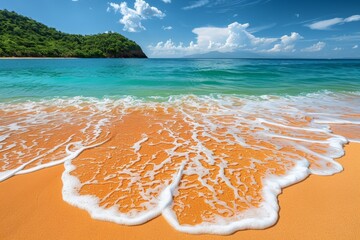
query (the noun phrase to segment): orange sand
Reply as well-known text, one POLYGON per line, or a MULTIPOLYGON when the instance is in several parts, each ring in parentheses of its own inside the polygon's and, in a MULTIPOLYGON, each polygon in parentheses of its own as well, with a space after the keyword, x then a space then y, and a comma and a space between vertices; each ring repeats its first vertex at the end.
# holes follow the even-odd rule
POLYGON ((161 217, 141 226, 131 227, 93 220, 89 217, 88 213, 69 205, 62 200, 61 191, 62 186, 61 177, 63 166, 59 166, 29 174, 17 176, 0 183, 0 240, 11 239, 124 239, 256 239, 360 239, 360 189, 358 185, 360 181, 360 144, 351 144, 346 147, 346 156, 338 161, 344 166, 345 171, 334 176, 310 176, 306 181, 285 189, 283 193, 279 198, 281 208, 279 221, 275 226, 265 230, 256 230, 240 231, 230 236, 192 235, 177 232, 161 217))
MULTIPOLYGON (((173 136, 167 131, 163 130, 163 125, 174 134, 179 132, 182 146, 176 149, 176 153, 186 153, 197 144, 191 137, 192 133, 191 129, 173 109, 167 109, 168 113, 164 113, 162 109, 151 110, 151 109, 132 112, 123 117, 121 122, 111 127, 111 136, 110 140, 98 147, 86 150, 71 163, 77 167, 70 175, 76 176, 83 185, 79 194, 97 196, 100 200, 100 205, 109 208, 118 204, 117 210, 125 214, 132 210, 144 211, 148 209, 142 205, 149 201, 142 196, 143 190, 152 190, 148 197, 158 198, 162 190, 159 185, 169 185, 174 175, 184 161, 187 162, 185 169, 198 169, 199 167, 187 160, 185 156, 173 156, 169 162, 165 160, 170 156, 164 151, 175 147, 173 136), (138 153, 134 152, 133 145, 143 138, 144 133, 148 138, 142 143, 138 153), (129 176, 129 171, 136 172, 140 177, 135 182, 131 181, 133 177, 129 176), (150 174, 156 166, 155 164, 162 164, 161 169, 154 175, 150 174), (108 180, 107 176, 111 173, 112 177, 108 180), (174 122, 168 122, 170 118, 174 122)), ((261 180, 266 174, 282 175, 286 170, 286 165, 292 165, 286 154, 295 150, 275 151, 275 147, 268 143, 269 150, 258 150, 244 148, 240 145, 220 144, 211 139, 199 136, 205 147, 218 156, 223 153, 231 160, 224 173, 236 190, 238 195, 242 197, 251 197, 251 201, 245 201, 241 198, 235 196, 234 190, 218 177, 220 170, 220 163, 212 165, 203 160, 198 162, 210 173, 206 176, 207 184, 213 188, 214 192, 204 187, 202 183, 198 180, 199 176, 195 174, 183 175, 181 180, 179 194, 174 197, 174 210, 179 223, 192 225, 202 223, 204 215, 210 219, 213 214, 229 217, 235 217, 236 213, 244 211, 252 207, 257 207, 262 200, 261 192, 263 187, 261 180), (214 207, 208 203, 215 195, 219 200, 230 204, 225 207, 219 204, 214 207), (252 158, 263 160, 270 156, 276 156, 277 161, 263 161, 262 164, 253 163, 252 158), (250 179, 254 180, 256 184, 252 183, 250 179), (251 167, 252 163, 256 167, 251 167)), ((227 139, 215 131, 217 139, 224 141, 227 139)), ((254 141, 250 136, 245 137, 249 142, 254 141)), ((196 153, 190 152, 190 158, 194 158, 196 153)), ((228 139, 235 140, 227 135, 228 139)), ((244 132, 246 127, 241 127, 244 132)))
MULTIPOLYGON (((291 129, 268 123, 264 124, 264 128, 259 127, 255 128, 246 121, 236 127, 236 134, 232 134, 236 118, 233 114, 222 115, 210 113, 216 108, 203 105, 204 109, 195 109, 191 106, 183 107, 190 114, 184 114, 172 107, 163 108, 159 105, 155 108, 146 107, 127 109, 126 114, 116 117, 116 112, 122 112, 121 107, 115 108, 110 112, 93 111, 91 105, 83 104, 79 108, 71 106, 60 107, 48 106, 40 106, 41 111, 47 114, 40 115, 33 111, 11 111, 0 112, 4 116, 3 125, 9 125, 19 119, 35 116, 35 121, 26 124, 26 130, 20 128, 6 138, 4 150, 0 152, 0 168, 5 170, 14 169, 24 165, 26 170, 64 158, 68 155, 66 149, 76 152, 76 142, 80 142, 85 146, 101 145, 83 151, 71 164, 77 168, 69 174, 79 179, 81 186, 79 195, 90 195, 98 197, 100 206, 107 209, 115 207, 118 212, 131 216, 148 211, 156 207, 162 190, 173 182, 174 175, 183 167, 186 172, 181 177, 177 192, 174 196, 172 210, 181 225, 196 225, 204 222, 215 223, 215 218, 221 216, 231 221, 250 209, 257 208, 264 200, 262 193, 264 188, 262 179, 270 175, 283 176, 301 157, 309 160, 311 170, 337 169, 331 162, 324 162, 317 154, 325 155, 331 157, 328 140, 330 136, 326 133, 309 131, 301 129, 291 129), (269 141, 256 137, 256 132, 264 131, 268 127, 273 133, 287 137, 298 137, 310 140, 319 140, 318 143, 301 142, 297 143, 310 151, 304 151, 291 145, 294 141, 275 136, 269 141), (237 142, 239 138, 253 147, 248 148, 237 142), (105 117, 108 124, 101 124, 105 117), (220 126, 212 130, 213 125, 220 126), (202 114, 207 114, 205 119, 202 114)), ((287 119, 296 126, 308 126, 312 118, 287 119)))

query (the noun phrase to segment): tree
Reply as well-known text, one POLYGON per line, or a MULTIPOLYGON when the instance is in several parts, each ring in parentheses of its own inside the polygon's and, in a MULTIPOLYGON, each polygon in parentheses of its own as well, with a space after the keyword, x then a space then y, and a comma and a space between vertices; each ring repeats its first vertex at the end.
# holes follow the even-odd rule
POLYGON ((4 10, 0 10, 0 57, 66 57, 109 58, 125 58, 129 57, 146 58, 146 57, 139 45, 132 41, 117 33, 112 32, 93 35, 80 35, 63 33, 31 19, 10 11, 4 10))

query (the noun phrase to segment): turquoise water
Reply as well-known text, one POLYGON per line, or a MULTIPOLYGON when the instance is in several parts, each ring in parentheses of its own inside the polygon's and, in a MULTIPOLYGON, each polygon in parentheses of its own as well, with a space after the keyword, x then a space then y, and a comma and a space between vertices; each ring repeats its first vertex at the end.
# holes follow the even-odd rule
POLYGON ((179 59, 69 59, 44 60, 0 60, 0 182, 20 174, 25 174, 60 164, 64 164, 62 196, 66 202, 87 211, 93 218, 128 225, 142 224, 160 215, 179 231, 195 234, 231 234, 239 230, 268 228, 277 222, 279 209, 277 197, 283 188, 301 181, 311 174, 330 175, 341 172, 344 168, 335 160, 344 154, 343 146, 349 142, 360 143, 360 60, 257 60, 223 59, 199 60, 179 59))
POLYGON ((360 60, 255 60, 233 59, 56 59, 42 60, 0 60, 0 101, 19 99, 32 99, 54 97, 70 97, 79 96, 100 98, 105 97, 129 95, 141 97, 154 96, 165 96, 185 94, 207 95, 212 93, 221 94, 262 95, 295 95, 325 90, 334 91, 360 91, 360 60))

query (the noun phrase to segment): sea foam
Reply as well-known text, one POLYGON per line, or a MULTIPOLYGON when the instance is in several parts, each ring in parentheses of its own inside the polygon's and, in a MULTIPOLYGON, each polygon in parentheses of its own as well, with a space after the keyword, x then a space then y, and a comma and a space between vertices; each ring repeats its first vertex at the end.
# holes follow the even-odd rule
POLYGON ((14 175, 21 174, 64 163, 65 170, 62 176, 64 201, 88 211, 93 218, 128 225, 142 224, 162 214, 176 230, 194 234, 230 234, 238 230, 267 228, 277 222, 279 208, 277 198, 282 188, 303 180, 310 174, 331 175, 343 170, 342 166, 334 160, 344 154, 343 145, 350 141, 359 141, 360 118, 359 93, 340 93, 323 92, 297 96, 271 96, 251 97, 230 95, 154 97, 147 99, 128 97, 113 99, 73 98, 21 103, 1 103, 0 131, 1 181, 14 175))

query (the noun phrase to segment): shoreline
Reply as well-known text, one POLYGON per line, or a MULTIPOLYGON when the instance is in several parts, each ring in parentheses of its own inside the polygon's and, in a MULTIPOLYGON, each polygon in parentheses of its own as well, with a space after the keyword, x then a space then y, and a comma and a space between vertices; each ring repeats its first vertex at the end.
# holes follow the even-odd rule
MULTIPOLYGON (((162 57, 147 57, 147 59, 155 59, 159 60, 168 59, 177 59, 192 60, 196 60, 198 59, 203 60, 207 60, 228 59, 249 60, 279 60, 277 61, 286 60, 293 60, 298 61, 296 60, 307 61, 359 61, 360 59, 360 58, 240 58, 242 57, 234 58, 206 58, 200 57, 196 58, 190 57, 170 57, 166 58, 162 57)), ((97 58, 75 57, 0 57, 0 61, 1 60, 31 59, 82 59, 145 59, 143 58, 107 58, 105 57, 101 58, 97 58)))
POLYGON ((353 214, 360 211, 360 190, 355 183, 360 182, 360 163, 358 159, 360 154, 360 143, 351 143, 345 147, 346 155, 338 160, 344 167, 344 171, 333 176, 318 176, 312 175, 304 181, 283 189, 283 193, 278 197, 280 205, 280 216, 277 224, 272 227, 262 230, 253 230, 239 231, 229 236, 201 235, 191 235, 179 232, 173 229, 161 216, 147 223, 137 226, 124 226, 113 223, 93 220, 86 211, 73 207, 62 200, 61 192, 62 186, 61 177, 64 167, 61 165, 24 175, 19 175, 0 183, 0 239, 7 239, 125 239, 166 239, 250 239, 309 239, 355 239, 360 236, 360 216, 353 214))
POLYGON ((134 58, 136 57, 128 58, 122 58, 98 57, 93 58, 89 57, 0 57, 0 60, 45 60, 62 59, 67 59, 71 60, 82 59, 149 59, 147 58, 134 58))
POLYGON ((0 60, 35 60, 42 59, 46 60, 53 59, 84 59, 82 58, 76 58, 68 57, 70 58, 64 57, 0 57, 0 60))
POLYGON ((0 57, 0 60, 21 60, 26 59, 30 60, 39 59, 81 59, 83 58, 67 57, 0 57))

